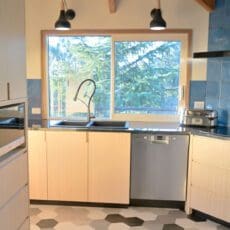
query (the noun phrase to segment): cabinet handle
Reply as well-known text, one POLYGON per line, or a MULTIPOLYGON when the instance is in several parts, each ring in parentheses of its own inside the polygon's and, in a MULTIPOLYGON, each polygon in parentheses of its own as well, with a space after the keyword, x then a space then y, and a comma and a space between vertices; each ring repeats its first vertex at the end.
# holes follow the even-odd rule
POLYGON ((180 88, 179 93, 179 100, 182 101, 184 100, 185 96, 185 87, 183 84, 180 88))
POLYGON ((10 100, 10 84, 11 83, 7 82, 7 100, 10 100))
POLYGON ((89 141, 89 135, 87 131, 86 133, 86 143, 90 142, 89 141))

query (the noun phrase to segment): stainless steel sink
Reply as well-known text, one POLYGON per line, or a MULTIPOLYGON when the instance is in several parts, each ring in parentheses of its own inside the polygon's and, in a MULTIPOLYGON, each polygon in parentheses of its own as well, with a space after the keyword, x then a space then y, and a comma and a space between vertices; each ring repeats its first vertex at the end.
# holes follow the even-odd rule
POLYGON ((128 122, 124 121, 91 121, 88 126, 90 128, 96 128, 101 129, 99 128, 106 129, 127 129, 128 127, 128 122))
POLYGON ((68 121, 62 120, 64 121, 52 122, 51 122, 50 126, 53 127, 57 127, 70 128, 74 128, 87 127, 88 123, 89 122, 83 121, 68 121))
POLYGON ((127 129, 128 127, 128 122, 124 121, 93 121, 89 122, 85 121, 73 121, 64 120, 60 121, 50 121, 50 127, 69 128, 83 128, 102 129, 127 129))

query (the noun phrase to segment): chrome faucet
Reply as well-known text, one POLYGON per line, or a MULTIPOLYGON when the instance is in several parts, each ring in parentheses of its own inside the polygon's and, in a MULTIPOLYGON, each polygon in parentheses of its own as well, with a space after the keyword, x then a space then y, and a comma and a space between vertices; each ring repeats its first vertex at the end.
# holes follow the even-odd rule
POLYGON ((91 118, 94 118, 94 116, 91 116, 90 113, 90 105, 92 98, 95 93, 96 89, 96 84, 94 80, 90 79, 85 79, 85 80, 81 82, 79 86, 73 99, 75 101, 79 100, 80 101, 85 105, 86 105, 87 109, 87 122, 90 122, 91 118), (93 87, 93 91, 90 97, 89 96, 89 100, 88 103, 87 103, 81 99, 79 98, 78 97, 79 92, 81 88, 86 82, 90 82, 92 83, 94 88, 93 87))

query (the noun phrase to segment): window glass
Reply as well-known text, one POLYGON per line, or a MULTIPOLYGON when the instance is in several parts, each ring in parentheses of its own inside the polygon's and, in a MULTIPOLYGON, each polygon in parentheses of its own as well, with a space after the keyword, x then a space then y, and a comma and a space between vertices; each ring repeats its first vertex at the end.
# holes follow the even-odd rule
POLYGON ((96 83, 97 88, 91 104, 91 111, 96 117, 107 118, 110 116, 110 88, 111 54, 111 38, 108 36, 48 36, 48 81, 49 103, 49 118, 61 118, 78 119, 85 118, 87 114, 87 105, 89 101, 90 94, 92 91, 92 85, 85 85, 81 90, 79 98, 76 102, 73 99, 80 83, 86 79, 93 79, 96 83))
POLYGON ((134 114, 177 114, 178 106, 178 99, 180 71, 181 41, 115 41, 115 74, 114 113, 134 114))

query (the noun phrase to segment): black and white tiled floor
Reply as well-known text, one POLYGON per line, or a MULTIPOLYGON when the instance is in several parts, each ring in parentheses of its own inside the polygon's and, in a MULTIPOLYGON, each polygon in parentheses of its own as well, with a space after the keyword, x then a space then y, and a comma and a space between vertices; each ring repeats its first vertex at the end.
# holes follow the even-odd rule
POLYGON ((42 205, 31 205, 30 211, 31 223, 31 230, 37 230, 41 229, 52 230, 52 229, 59 230, 125 230, 129 229, 138 230, 211 230, 229 230, 229 228, 220 225, 214 222, 210 221, 196 222, 187 218, 184 212, 175 209, 153 208, 140 207, 118 208, 85 207, 75 206, 64 206, 42 205))

